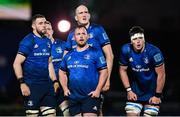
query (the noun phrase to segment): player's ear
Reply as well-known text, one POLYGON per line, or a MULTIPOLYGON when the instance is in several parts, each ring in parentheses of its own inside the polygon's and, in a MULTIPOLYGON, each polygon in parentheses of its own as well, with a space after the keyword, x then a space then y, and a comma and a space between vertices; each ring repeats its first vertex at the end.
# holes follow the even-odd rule
POLYGON ((75 17, 76 22, 78 20, 76 14, 75 17))
POLYGON ((31 26, 34 30, 35 28, 35 24, 33 22, 31 26))
POLYGON ((89 12, 88 18, 90 19, 91 18, 91 14, 89 12))

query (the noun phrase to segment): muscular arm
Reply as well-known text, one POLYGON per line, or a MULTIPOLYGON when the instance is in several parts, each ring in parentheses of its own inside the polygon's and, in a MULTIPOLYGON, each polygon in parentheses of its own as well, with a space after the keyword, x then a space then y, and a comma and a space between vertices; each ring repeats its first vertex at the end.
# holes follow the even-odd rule
POLYGON ((164 89, 165 79, 165 65, 164 64, 160 66, 155 68, 155 70, 157 74, 157 82, 156 93, 162 93, 163 87, 164 89))
POLYGON ((17 54, 13 64, 13 68, 17 79, 19 79, 23 77, 22 63, 24 62, 26 58, 24 58, 26 57, 20 54, 17 54))
POLYGON ((63 72, 60 68, 59 73, 59 80, 64 91, 64 95, 67 96, 71 93, 70 92, 68 88, 68 81, 67 74, 64 70, 63 72))
POLYGON ((109 43, 107 46, 106 44, 103 48, 103 52, 104 52, 107 64, 108 76, 107 80, 103 89, 105 91, 109 90, 110 86, 110 78, 113 65, 113 61, 114 57, 111 46, 109 43))
POLYGON ((107 69, 102 69, 104 70, 100 70, 99 72, 100 76, 99 74, 99 80, 98 84, 96 88, 96 90, 101 91, 108 77, 108 73, 107 69))
POLYGON ((122 82, 125 88, 131 87, 130 86, 129 79, 127 73, 127 68, 129 67, 125 66, 120 66, 119 69, 119 74, 122 82))
MULTIPOLYGON (((127 91, 127 87, 128 88, 130 88, 130 86, 129 79, 127 73, 127 68, 129 67, 125 66, 120 66, 119 69, 120 78, 121 78, 123 84, 127 91)), ((128 91, 127 92, 127 99, 130 100, 136 101, 137 100, 137 96, 131 89, 128 91)))
POLYGON ((53 81, 57 79, 56 76, 54 69, 54 65, 53 67, 51 56, 49 59, 49 75, 51 80, 53 81))
MULTIPOLYGON (((25 61, 26 57, 20 54, 17 54, 15 60, 13 64, 14 71, 17 79, 19 80, 19 79, 23 78, 23 74, 22 63, 25 61)), ((23 96, 29 96, 30 94, 31 93, 29 88, 26 83, 21 83, 20 85, 21 91, 23 96)))
POLYGON ((100 92, 101 92, 104 85, 106 81, 108 76, 108 72, 107 69, 102 69, 104 70, 100 70, 99 73, 100 74, 99 77, 99 81, 97 86, 95 90, 95 91, 90 92, 89 95, 91 95, 91 97, 95 98, 93 97, 98 98, 100 96, 100 92))

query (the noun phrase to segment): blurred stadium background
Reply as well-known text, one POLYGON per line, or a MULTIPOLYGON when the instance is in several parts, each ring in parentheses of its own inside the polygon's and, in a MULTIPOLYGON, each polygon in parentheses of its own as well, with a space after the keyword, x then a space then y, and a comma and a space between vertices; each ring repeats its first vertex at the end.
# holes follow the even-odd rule
POLYGON ((179 67, 180 63, 180 59, 178 50, 180 49, 179 45, 180 17, 180 9, 178 0, 153 0, 149 1, 141 0, 0 0, 0 45, 0 116, 24 115, 23 104, 21 94, 12 68, 12 64, 16 54, 20 40, 28 33, 31 31, 31 24, 30 20, 31 16, 37 13, 44 14, 52 23, 53 27, 55 30, 55 37, 66 39, 68 33, 59 33, 57 25, 58 21, 65 18, 71 22, 73 27, 74 22, 73 12, 76 6, 81 2, 85 2, 90 9, 92 17, 92 21, 103 25, 111 41, 113 50, 115 56, 114 65, 111 78, 111 90, 106 94, 104 106, 104 114, 107 116, 115 116, 119 115, 121 116, 125 115, 124 109, 126 97, 126 93, 123 87, 118 74, 118 50, 122 44, 129 42, 128 31, 133 25, 141 25, 145 30, 145 35, 146 41, 153 43, 161 49, 164 55, 166 64, 166 82, 163 94, 164 94, 164 99, 160 111, 160 115, 165 116, 176 116, 180 115, 180 92, 178 91, 180 87, 179 83, 180 83, 179 75, 180 71, 179 67))

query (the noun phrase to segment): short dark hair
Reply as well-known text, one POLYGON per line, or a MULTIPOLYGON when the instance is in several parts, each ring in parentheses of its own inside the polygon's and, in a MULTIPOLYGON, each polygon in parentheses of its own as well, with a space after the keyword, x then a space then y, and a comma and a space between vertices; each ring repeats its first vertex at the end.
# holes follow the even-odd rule
POLYGON ((45 18, 45 16, 41 14, 35 14, 32 18, 32 23, 34 23, 34 21, 38 18, 45 18))
POLYGON ((131 36, 137 33, 144 33, 144 29, 139 26, 133 26, 129 31, 129 35, 131 36))
POLYGON ((46 21, 45 23, 51 25, 51 22, 50 21, 46 21))
POLYGON ((83 28, 87 31, 85 32, 88 32, 86 27, 83 25, 78 25, 75 27, 75 31, 77 29, 83 28))

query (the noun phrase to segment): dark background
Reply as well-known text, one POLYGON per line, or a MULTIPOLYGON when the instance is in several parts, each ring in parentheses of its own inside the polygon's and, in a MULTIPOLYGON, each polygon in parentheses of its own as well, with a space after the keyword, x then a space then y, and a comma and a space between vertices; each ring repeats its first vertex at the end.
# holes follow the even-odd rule
MULTIPOLYGON (((179 51, 180 49, 179 44, 180 18, 180 8, 177 0, 152 0, 148 1, 142 0, 32 0, 32 15, 39 13, 45 15, 47 19, 51 21, 55 32, 55 37, 61 38, 65 40, 67 36, 67 33, 60 33, 57 29, 57 22, 62 19, 67 19, 72 23, 72 27, 75 22, 73 16, 73 12, 76 6, 81 2, 85 2, 89 8, 92 16, 92 22, 94 22, 103 25, 109 37, 112 44, 113 52, 115 56, 113 69, 111 79, 111 87, 110 91, 106 94, 104 106, 104 114, 113 116, 118 115, 125 115, 124 109, 126 96, 126 93, 123 87, 118 74, 118 51, 121 45, 125 43, 130 41, 129 39, 128 32, 131 27, 135 25, 139 25, 145 29, 145 37, 146 41, 151 43, 159 47, 163 53, 165 59, 166 71, 166 82, 165 87, 163 92, 164 98, 160 111, 160 115, 171 116, 180 115, 180 95, 179 91, 178 91, 180 87, 179 82, 179 75, 180 71, 179 68, 180 62, 179 51)), ((31 31, 31 21, 13 20, 0 20, 0 81, 0 115, 24 115, 23 104, 21 95, 18 84, 15 77, 12 66, 18 47, 20 40, 27 34, 31 31)))

